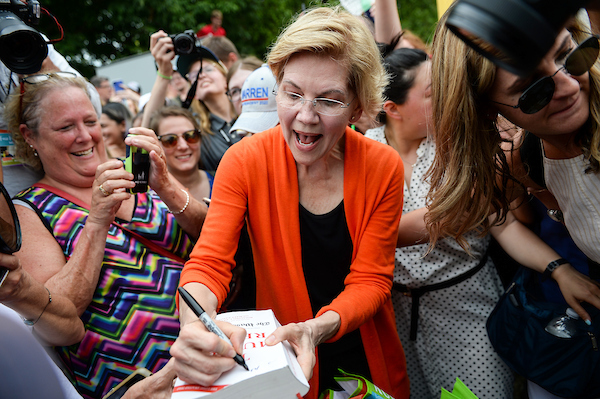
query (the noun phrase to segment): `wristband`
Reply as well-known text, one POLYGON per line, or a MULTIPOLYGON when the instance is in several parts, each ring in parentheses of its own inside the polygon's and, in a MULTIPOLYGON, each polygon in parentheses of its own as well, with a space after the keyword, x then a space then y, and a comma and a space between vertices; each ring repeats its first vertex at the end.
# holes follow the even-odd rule
POLYGON ((188 192, 186 190, 182 189, 181 189, 186 195, 187 199, 185 204, 181 210, 177 212, 174 212, 167 208, 168 212, 174 215, 178 215, 183 213, 187 208, 189 204, 190 200, 190 196, 188 192))
POLYGON ((173 77, 171 76, 167 76, 163 74, 158 71, 157 70, 157 75, 162 78, 168 80, 172 80, 173 77))
POLYGON ((566 259, 562 258, 553 261, 548 264, 545 270, 542 275, 542 280, 544 281, 550 278, 552 272, 560 266, 564 264, 569 263, 566 259))
POLYGON ((35 321, 30 320, 23 318, 24 325, 25 324, 29 326, 34 326, 40 319, 49 305, 52 301, 52 299, 51 294, 47 287, 45 287, 48 293, 48 302, 44 308, 43 309, 41 313, 35 321))

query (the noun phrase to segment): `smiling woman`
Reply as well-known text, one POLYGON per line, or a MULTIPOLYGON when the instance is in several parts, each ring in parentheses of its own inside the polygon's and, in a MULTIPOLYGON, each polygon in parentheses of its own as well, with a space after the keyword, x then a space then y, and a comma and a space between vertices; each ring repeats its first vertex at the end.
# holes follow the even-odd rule
MULTIPOLYGON (((166 365, 170 357, 168 351, 179 331, 178 315, 174 310, 174 297, 180 271, 199 233, 207 207, 191 198, 167 171, 164 152, 155 134, 146 128, 130 129, 136 137, 127 137, 126 143, 146 150, 150 155, 151 165, 149 183, 152 190, 134 195, 126 191, 134 186, 133 175, 125 170, 122 161, 107 158, 98 117, 90 101, 84 79, 51 74, 24 79, 22 94, 10 98, 5 111, 19 155, 45 174, 39 182, 16 196, 15 203, 23 233, 23 245, 17 254, 24 269, 54 293, 62 295, 74 303, 85 326, 84 345, 55 348, 80 393, 86 398, 101 397, 138 368, 146 368, 156 373, 166 365), (134 332, 128 328, 131 323, 135 325, 134 332), (169 209, 182 211, 170 213, 169 209)), ((172 377, 157 381, 156 389, 170 393, 172 377)), ((162 374, 171 374, 169 365, 162 374)))
MULTIPOLYGON (((225 153, 215 179, 213 198, 202 236, 183 272, 181 283, 212 316, 220 309, 228 293, 237 242, 245 219, 252 244, 256 275, 256 308, 272 308, 283 325, 265 340, 269 346, 288 339, 312 388, 305 398, 316 399, 321 391, 335 386, 334 378, 339 368, 371 378, 375 384, 398 399, 409 397, 403 350, 397 335, 390 298, 396 239, 402 201, 403 164, 397 153, 389 147, 366 138, 347 126, 364 113, 373 118, 383 103, 382 91, 387 81, 376 44, 371 34, 357 18, 339 8, 324 7, 311 10, 302 15, 281 34, 268 57, 278 85, 277 104, 280 126, 242 140, 225 153)), ((230 348, 216 348, 210 335, 184 303, 180 303, 183 330, 171 350, 180 379, 208 385, 222 373, 236 365, 226 355, 230 348)), ((244 330, 226 325, 225 329, 240 354, 244 330)))

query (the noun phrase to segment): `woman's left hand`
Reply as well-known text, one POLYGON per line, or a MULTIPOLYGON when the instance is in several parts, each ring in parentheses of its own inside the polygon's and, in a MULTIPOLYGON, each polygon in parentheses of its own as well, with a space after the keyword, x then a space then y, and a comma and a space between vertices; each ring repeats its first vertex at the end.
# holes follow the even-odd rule
POLYGON ((279 327, 266 339, 265 343, 269 346, 275 345, 283 341, 287 340, 295 351, 299 365, 300 365, 307 380, 311 379, 316 361, 315 349, 317 345, 314 338, 314 333, 310 325, 305 321, 300 323, 292 323, 279 327))
POLYGON ((316 363, 315 349, 318 345, 332 337, 337 333, 341 324, 341 319, 339 314, 334 311, 327 311, 317 317, 300 323, 290 323, 276 329, 266 340, 266 344, 270 346, 286 340, 290 343, 296 354, 299 363, 308 381, 312 376, 314 367, 316 363))
POLYGON ((151 162, 149 181, 149 186, 157 192, 159 192, 171 183, 167 167, 164 151, 154 131, 146 128, 138 127, 129 129, 129 134, 124 141, 128 145, 144 149, 149 153, 151 162))

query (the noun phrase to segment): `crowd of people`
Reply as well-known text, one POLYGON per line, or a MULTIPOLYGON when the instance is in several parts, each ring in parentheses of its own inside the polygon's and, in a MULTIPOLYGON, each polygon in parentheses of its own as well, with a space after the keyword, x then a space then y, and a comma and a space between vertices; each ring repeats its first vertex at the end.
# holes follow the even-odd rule
MULTIPOLYGON (((594 323, 582 302, 600 309, 600 148, 598 38, 589 34, 600 25, 600 1, 589 1, 587 17, 571 20, 531 77, 523 78, 494 65, 455 36, 445 24, 448 12, 440 19, 430 45, 401 27, 396 0, 377 0, 371 11, 374 21, 352 15, 341 7, 316 7, 300 13, 281 31, 264 61, 254 55, 241 56, 223 28, 223 13, 214 9, 208 24, 197 31, 198 42, 191 54, 178 54, 168 33, 162 30, 150 35, 150 50, 156 62, 157 76, 150 93, 142 96, 138 86, 121 84, 116 90, 107 77, 83 78, 55 53, 38 73, 3 78, 1 123, 11 135, 15 158, 28 166, 5 168, 4 178, 14 205, 19 245, 0 255, 0 267, 9 270, 0 285, 0 321, 7 336, 24 335, 27 356, 39 360, 51 397, 102 398, 137 370, 147 369, 150 375, 129 388, 123 398, 170 398, 175 378, 207 386, 236 365, 232 355, 243 352, 245 329, 225 323, 218 324, 233 344, 215 338, 176 293, 183 286, 211 316, 232 309, 272 309, 282 326, 265 340, 266 346, 289 341, 311 388, 304 398, 317 399, 323 390, 340 388, 334 380, 339 370, 363 376, 395 398, 434 399, 458 377, 480 398, 513 398, 515 374, 495 352, 486 334, 486 320, 503 292, 503 261, 493 255, 489 244, 494 239, 515 262, 554 279, 558 289, 547 297, 560 297, 588 324, 594 323), (148 191, 135 192, 137 177, 125 166, 133 146, 148 155, 148 191), (541 181, 532 175, 531 161, 519 150, 526 140, 541 150, 541 181), (531 223, 531 196, 539 198, 536 209, 551 216, 556 226, 531 223), (551 239, 558 226, 570 241, 551 239)), ((26 387, 13 380, 0 393, 37 395, 35 378, 26 387)), ((531 382, 528 396, 533 399, 557 397, 531 382)), ((11 215, 0 211, 3 223, 11 215)))

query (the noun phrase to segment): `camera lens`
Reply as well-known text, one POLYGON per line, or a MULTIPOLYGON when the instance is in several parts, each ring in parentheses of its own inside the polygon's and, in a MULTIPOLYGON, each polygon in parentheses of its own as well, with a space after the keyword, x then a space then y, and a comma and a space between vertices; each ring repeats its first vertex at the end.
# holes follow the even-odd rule
POLYGON ((186 33, 177 34, 173 39, 172 38, 176 54, 191 54, 195 47, 195 38, 186 33))
POLYGON ((0 12, 0 60, 11 70, 17 73, 26 74, 38 72, 41 68, 42 63, 48 54, 47 44, 39 32, 25 24, 11 12, 0 12))

